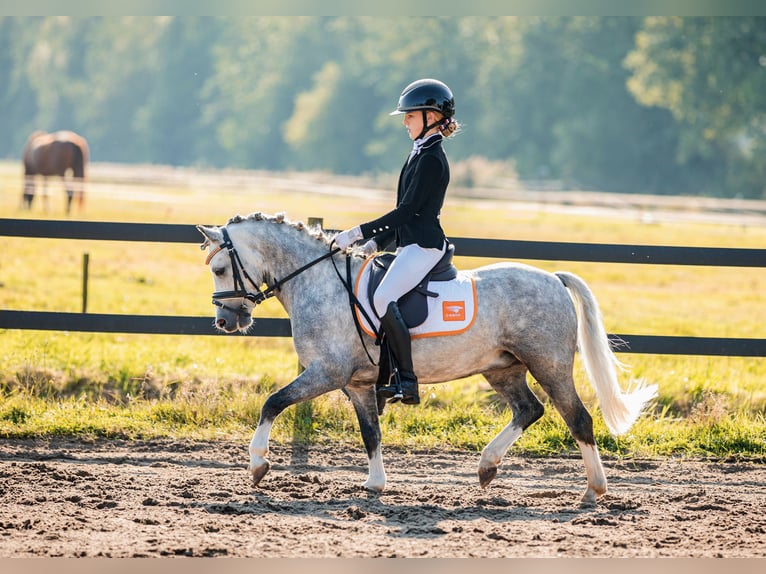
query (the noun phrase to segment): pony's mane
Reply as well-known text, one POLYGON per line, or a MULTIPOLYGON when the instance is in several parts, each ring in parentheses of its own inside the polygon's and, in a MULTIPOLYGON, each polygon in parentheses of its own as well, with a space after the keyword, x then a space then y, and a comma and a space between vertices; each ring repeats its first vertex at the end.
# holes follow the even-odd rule
POLYGON ((319 226, 307 226, 301 221, 293 222, 289 220, 283 211, 274 215, 270 215, 259 212, 255 212, 246 216, 236 215, 231 218, 227 224, 236 224, 250 221, 265 222, 277 224, 285 224, 306 234, 310 237, 324 243, 329 246, 332 238, 319 226))

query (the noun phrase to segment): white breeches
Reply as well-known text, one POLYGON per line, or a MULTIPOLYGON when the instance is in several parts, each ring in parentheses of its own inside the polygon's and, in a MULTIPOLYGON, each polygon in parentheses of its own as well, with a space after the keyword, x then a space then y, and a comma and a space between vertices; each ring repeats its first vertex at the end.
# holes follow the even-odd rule
POLYGON ((396 249, 397 256, 375 292, 373 303, 378 316, 382 317, 386 312, 389 303, 395 301, 415 287, 438 262, 444 254, 447 246, 446 241, 441 249, 431 248, 424 248, 416 244, 412 244, 396 249))

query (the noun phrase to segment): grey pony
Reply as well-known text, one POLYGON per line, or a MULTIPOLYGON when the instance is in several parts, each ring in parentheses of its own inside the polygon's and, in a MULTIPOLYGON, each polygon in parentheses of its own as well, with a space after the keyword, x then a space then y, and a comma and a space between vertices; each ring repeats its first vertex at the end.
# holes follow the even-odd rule
MULTIPOLYGON (((604 420, 612 435, 626 433, 656 393, 656 385, 637 384, 629 394, 621 390, 616 373, 622 365, 612 353, 596 299, 584 281, 570 272, 549 273, 521 263, 501 262, 465 272, 475 279, 478 304, 477 317, 471 328, 462 334, 413 340, 413 361, 420 383, 433 384, 481 374, 511 408, 512 420, 482 450, 478 471, 480 485, 485 488, 495 477, 502 458, 523 431, 542 416, 544 407, 527 385, 527 373, 534 377, 562 417, 581 450, 588 482, 582 503, 592 504, 607 491, 607 481, 594 438, 592 418, 576 392, 573 379, 574 357, 577 349, 597 397, 604 420)), ((249 470, 256 486, 269 471, 269 436, 275 419, 286 407, 344 388, 356 412, 369 463, 369 473, 363 487, 380 493, 386 485, 375 383, 378 369, 370 363, 354 324, 345 289, 328 258, 281 285, 275 294, 289 316, 295 350, 305 370, 287 385, 267 398, 249 447, 249 470)), ((234 216, 225 227, 243 267, 257 286, 269 285, 329 251, 332 238, 319 229, 288 221, 284 214, 270 215, 255 213, 246 217, 234 216)), ((232 260, 222 248, 223 227, 196 226, 205 238, 200 249, 210 248, 208 263, 213 275, 215 292, 233 289, 232 260)), ((236 306, 217 307, 215 326, 225 332, 247 331, 251 324, 254 305, 243 298, 236 306)), ((345 269, 346 257, 351 257, 352 277, 359 271, 364 258, 340 253, 333 256, 338 269, 345 269)), ((366 347, 376 353, 373 339, 364 334, 366 347)))

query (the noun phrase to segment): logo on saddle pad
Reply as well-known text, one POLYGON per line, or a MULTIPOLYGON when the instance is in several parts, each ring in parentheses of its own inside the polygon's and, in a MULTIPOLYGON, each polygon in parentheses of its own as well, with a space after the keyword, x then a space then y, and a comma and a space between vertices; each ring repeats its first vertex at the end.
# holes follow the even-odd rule
POLYGON ((444 321, 465 321, 466 313, 464 301, 444 301, 442 304, 442 317, 444 321))
MULTIPOLYGON (((468 273, 458 272, 455 277, 449 280, 430 281, 399 299, 399 305, 405 320, 409 327, 412 338, 419 338, 460 334, 468 330, 475 320, 477 305, 476 289, 474 280, 468 273)), ((357 276, 354 290, 357 298, 373 323, 372 328, 362 312, 355 308, 360 327, 370 336, 374 336, 373 327, 376 331, 380 326, 380 322, 373 311, 371 304, 371 277, 380 270, 376 270, 375 257, 370 257, 364 263, 357 276)))

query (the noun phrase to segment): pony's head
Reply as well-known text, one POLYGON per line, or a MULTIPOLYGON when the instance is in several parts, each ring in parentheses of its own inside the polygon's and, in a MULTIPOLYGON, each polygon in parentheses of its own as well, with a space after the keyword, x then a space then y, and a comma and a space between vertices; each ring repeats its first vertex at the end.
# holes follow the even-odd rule
POLYGON ((219 329, 227 332, 244 331, 252 325, 252 311, 257 304, 281 291, 283 281, 295 276, 289 272, 302 268, 314 254, 314 263, 330 256, 331 241, 318 225, 307 227, 301 222, 290 222, 282 212, 273 216, 257 212, 244 217, 239 215, 232 217, 225 227, 196 226, 205 239, 200 249, 210 248, 207 261, 214 278, 215 289, 212 302, 217 306, 215 326, 219 329), (264 283, 267 287, 264 292, 260 288, 264 283))
POLYGON ((216 306, 215 328, 228 333, 247 330, 253 323, 252 312, 257 302, 253 299, 254 293, 260 293, 259 286, 262 282, 262 277, 253 277, 246 271, 225 227, 210 227, 198 225, 197 228, 205 239, 199 248, 203 249, 210 248, 206 262, 212 272, 214 280, 213 302, 216 306))

